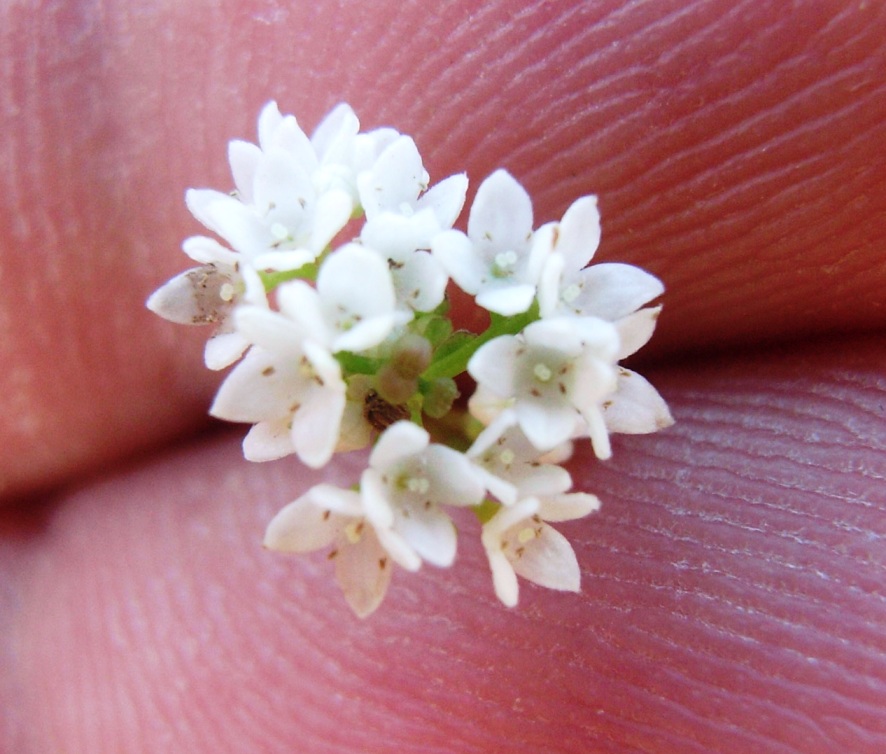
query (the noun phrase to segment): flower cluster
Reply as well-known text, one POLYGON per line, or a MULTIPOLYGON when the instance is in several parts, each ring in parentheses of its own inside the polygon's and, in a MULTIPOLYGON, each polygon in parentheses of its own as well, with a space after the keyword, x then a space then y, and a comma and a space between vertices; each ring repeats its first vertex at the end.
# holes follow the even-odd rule
POLYGON ((283 508, 268 526, 264 546, 282 552, 328 551, 346 600, 360 617, 373 612, 383 599, 395 565, 414 572, 425 562, 442 568, 453 564, 458 540, 450 509, 469 506, 477 514, 497 596, 509 607, 518 601, 518 576, 552 589, 578 591, 580 572, 572 546, 552 524, 585 516, 599 508, 596 496, 574 490, 564 463, 578 438, 588 437, 598 459, 610 457, 610 432, 650 433, 673 423, 665 402, 647 380, 618 364, 650 340, 661 306, 647 306, 664 291, 659 280, 633 265, 589 264, 600 240, 600 219, 595 196, 578 198, 559 221, 535 227, 530 196, 510 174, 500 169, 481 182, 469 212, 466 233, 453 228, 465 202, 468 179, 459 173, 432 186, 413 139, 388 128, 362 132, 352 108, 339 104, 309 137, 271 101, 259 115, 257 144, 232 140, 228 154, 235 190, 191 189, 186 194, 187 207, 213 235, 188 238, 182 248, 197 264, 161 286, 148 300, 148 308, 172 322, 212 326, 204 357, 210 370, 232 366, 210 410, 218 418, 252 425, 242 445, 246 459, 262 462, 294 454, 307 466, 322 468, 335 454, 371 447, 366 468, 350 489, 320 483, 283 508), (489 312, 489 326, 482 334, 454 330, 448 314, 447 289, 451 281, 489 312), (464 407, 454 380, 466 372, 477 386, 464 407))

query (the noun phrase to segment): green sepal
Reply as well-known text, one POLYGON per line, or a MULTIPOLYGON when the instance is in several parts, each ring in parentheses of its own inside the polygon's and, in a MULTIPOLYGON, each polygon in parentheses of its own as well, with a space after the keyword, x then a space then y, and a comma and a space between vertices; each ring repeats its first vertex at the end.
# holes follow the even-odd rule
POLYGON ((473 512, 474 512, 481 524, 486 524, 498 511, 502 506, 498 503, 487 498, 481 504, 472 507, 473 512))

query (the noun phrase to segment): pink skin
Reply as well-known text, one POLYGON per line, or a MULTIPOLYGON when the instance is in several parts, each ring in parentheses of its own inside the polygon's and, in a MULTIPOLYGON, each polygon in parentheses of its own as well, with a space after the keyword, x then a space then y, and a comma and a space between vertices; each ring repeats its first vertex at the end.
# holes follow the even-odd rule
MULTIPOLYGON (((138 3, 14 3, 0 8, 0 153, 5 211, 0 213, 0 399, 3 410, 0 485, 8 505, 0 518, 0 751, 17 752, 610 752, 878 752, 886 749, 886 514, 886 347, 876 334, 886 323, 886 12, 882 3, 811 3, 651 2, 451 3, 430 15, 425 2, 365 3, 232 2, 183 4, 159 1, 138 3), (149 291, 187 264, 178 244, 201 229, 183 207, 185 186, 229 186, 223 150, 230 137, 254 138, 254 115, 270 96, 310 127, 339 99, 351 102, 367 127, 389 123, 414 136, 435 179, 466 167, 474 185, 499 164, 514 172, 534 197, 537 222, 558 218, 579 194, 598 191, 604 220, 601 260, 634 262, 661 276, 668 288, 659 332, 641 367, 667 398, 679 423, 659 436, 614 439, 614 459, 601 465, 583 448, 571 468, 579 486, 603 498, 601 513, 560 528, 574 541, 583 572, 582 595, 562 595, 524 585, 516 611, 496 605, 479 544, 465 535, 454 570, 399 574, 381 611, 364 623, 350 616, 323 557, 290 559, 265 553, 258 544, 270 515, 320 477, 291 460, 257 466, 241 459, 238 431, 198 434, 218 376, 200 371, 203 332, 170 326, 140 308, 149 291)), ((359 468, 338 462, 324 478, 350 484, 359 468)))

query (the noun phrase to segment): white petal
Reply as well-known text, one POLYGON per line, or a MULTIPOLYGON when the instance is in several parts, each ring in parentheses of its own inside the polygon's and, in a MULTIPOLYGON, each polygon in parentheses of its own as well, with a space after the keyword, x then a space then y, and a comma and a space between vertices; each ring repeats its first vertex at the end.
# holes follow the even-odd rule
POLYGON ((567 493, 539 498, 539 507, 538 512, 541 518, 547 521, 563 521, 581 518, 599 510, 601 505, 599 499, 594 495, 578 492, 576 493, 567 493))
POLYGON ((350 607, 361 618, 365 618, 377 609, 385 595, 392 575, 393 565, 386 551, 371 527, 366 528, 356 543, 340 547, 334 559, 336 578, 350 607))
POLYGON ((421 249, 429 249, 433 239, 441 232, 441 228, 432 210, 426 209, 411 215, 405 215, 388 211, 383 212, 365 223, 360 237, 364 245, 374 250, 383 258, 402 263, 408 259, 414 251, 421 249))
POLYGON ((363 318, 393 313, 395 306, 395 295, 388 263, 377 254, 356 244, 349 244, 330 254, 324 262, 318 274, 317 287, 327 317, 341 310, 358 315, 363 318), (360 282, 358 286, 353 285, 355 280, 360 282))
POLYGON ((312 487, 308 494, 314 505, 321 509, 330 511, 352 519, 363 517, 363 509, 360 494, 353 490, 340 488, 330 484, 322 483, 312 487))
MULTIPOLYGON (((513 397, 500 395, 484 384, 478 384, 468 402, 468 407, 470 414, 484 425, 489 425, 497 418, 506 412, 513 415, 512 407, 514 403, 513 397)), ((514 421, 517 421, 514 414, 514 421)))
POLYGON ((423 560, 439 567, 449 567, 453 562, 456 554, 457 540, 455 527, 447 515, 435 507, 426 509, 420 506, 410 509, 410 516, 398 516, 396 529, 423 560))
POLYGON ((441 228, 451 228, 461 212, 464 204, 469 181, 465 173, 450 176, 429 189, 418 201, 418 208, 423 209, 428 208, 432 209, 441 228))
POLYGON ((426 186, 427 176, 422 166, 421 157, 413 140, 406 136, 401 136, 382 151, 370 172, 358 175, 358 186, 361 203, 369 220, 384 211, 398 211, 402 203, 412 207, 422 189, 426 186))
POLYGON ((536 289, 534 285, 518 283, 511 285, 495 285, 485 286, 481 288, 476 298, 477 304, 488 311, 494 312, 506 316, 510 316, 527 311, 531 305, 535 295, 536 289))
POLYGON ((512 395, 514 391, 514 382, 517 354, 520 348, 520 342, 515 336, 503 335, 490 340, 479 348, 470 359, 467 366, 468 373, 479 383, 487 385, 504 396, 512 395))
POLYGON ((241 140, 231 140, 228 145, 228 157, 234 182, 240 199, 244 204, 252 204, 254 200, 253 188, 255 179, 256 170, 262 155, 262 151, 257 145, 241 140))
POLYGON ((276 249, 257 254, 251 262, 257 270, 285 271, 294 271, 314 261, 317 257, 317 253, 308 249, 302 248, 300 249, 276 249))
POLYGON ((575 428, 578 415, 574 408, 563 403, 548 401, 520 400, 516 405, 515 410, 521 429, 532 444, 541 451, 549 450, 571 438, 575 428))
POLYGON ((310 501, 310 492, 286 506, 277 513, 268 525, 263 542, 263 546, 274 551, 303 553, 321 549, 330 545, 334 540, 343 518, 336 514, 330 514, 310 501))
POLYGON ((267 248, 271 239, 267 227, 255 214, 253 210, 245 206, 238 200, 228 195, 208 190, 192 190, 186 192, 186 201, 193 214, 205 225, 228 241, 234 249, 251 258, 267 248))
POLYGON ((605 460, 611 457, 611 447, 608 429, 601 411, 597 406, 583 408, 581 413, 586 425, 588 437, 590 438, 596 457, 602 460, 605 460))
POLYGON ((330 460, 337 444, 345 401, 345 384, 339 380, 340 385, 328 384, 321 388, 312 388, 301 406, 294 414, 292 426, 292 436, 293 444, 301 461, 312 468, 322 467, 330 460))
POLYGON ((572 271, 581 269, 589 263, 599 245, 601 236, 600 217, 596 196, 590 195, 577 199, 567 210, 560 223, 556 251, 563 255, 566 269, 572 271))
POLYGON ((260 112, 258 120, 258 130, 259 144, 262 149, 267 149, 273 144, 273 137, 280 125, 282 124, 283 118, 275 101, 270 101, 264 106, 260 112))
POLYGON ((183 251, 192 259, 203 264, 225 265, 233 269, 242 260, 240 255, 223 246, 214 239, 204 236, 194 236, 185 240, 182 245, 183 251))
POLYGON ((408 421, 399 421, 386 429, 379 438, 370 455, 369 463, 372 468, 382 470, 387 469, 406 458, 424 451, 429 445, 430 439, 426 430, 408 421))
POLYGON ((219 333, 207 340, 204 351, 204 362, 206 367, 211 370, 216 371, 226 368, 239 359, 250 345, 249 341, 239 333, 235 332, 219 333))
POLYGON ((244 439, 242 445, 245 459, 253 462, 265 462, 279 459, 296 452, 291 438, 290 419, 288 415, 273 420, 261 421, 254 424, 244 439))
MULTIPOLYGON (((576 357, 582 350, 585 334, 581 319, 574 317, 559 317, 550 319, 535 321, 525 328, 522 335, 526 343, 530 346, 548 350, 554 349, 568 357, 576 357)), ((617 344, 615 330, 606 323, 601 323, 601 327, 611 327, 606 332, 610 334, 613 345, 617 344)))
POLYGON ((380 471, 369 467, 362 472, 360 483, 360 492, 364 510, 368 519, 379 532, 385 529, 390 529, 394 523, 394 514, 388 498, 388 489, 383 480, 380 471))
POLYGON ((557 316, 561 293, 560 286, 565 263, 563 256, 555 252, 547 257, 543 266, 538 285, 538 292, 539 310, 541 317, 545 318, 557 316))
POLYGON ((541 464, 534 466, 527 464, 521 464, 517 469, 518 473, 513 474, 521 496, 533 496, 538 497, 557 494, 567 491, 572 485, 572 480, 569 472, 559 466, 548 464, 541 464))
POLYGON ((485 488, 474 466, 465 455, 450 448, 439 444, 431 444, 426 451, 428 474, 435 502, 455 506, 464 506, 480 504, 484 496, 485 488))
POLYGON ((427 312, 436 308, 444 299, 448 276, 439 261, 426 251, 414 251, 400 269, 394 271, 393 275, 398 299, 401 303, 418 312, 427 312))
POLYGON ((662 308, 661 306, 643 308, 618 320, 615 324, 620 340, 620 348, 615 360, 619 361, 633 354, 648 342, 653 333, 662 308))
POLYGON ((298 377, 298 364, 280 362, 271 354, 257 347, 252 348, 222 383, 210 410, 210 415, 231 421, 254 422, 277 419, 286 414, 288 407, 298 402, 304 389, 303 378, 298 377))
POLYGON ((279 354, 286 354, 294 358, 299 358, 307 329, 280 314, 261 307, 247 305, 238 307, 234 313, 234 320, 237 330, 252 343, 259 345, 267 351, 279 354))
POLYGON ((376 534, 383 547, 396 563, 406 570, 413 572, 417 571, 421 567, 422 561, 418 554, 414 551, 402 536, 394 530, 382 528, 376 528, 376 534))
POLYGON ((531 199, 526 191, 509 173, 500 169, 491 174, 479 187, 471 209, 468 225, 468 236, 481 251, 490 248, 501 250, 516 250, 523 249, 532 232, 533 219, 531 199))
POLYGON ((397 320, 393 311, 386 314, 367 318, 334 338, 330 346, 331 350, 335 353, 343 351, 349 351, 359 353, 367 350, 381 343, 390 334, 397 320))
POLYGON ((147 308, 170 322, 189 325, 204 325, 216 323, 223 319, 231 306, 218 295, 222 285, 230 282, 230 278, 222 273, 212 264, 187 270, 169 280, 149 297, 146 303, 147 308))
POLYGON ((276 290, 277 302, 281 312, 286 316, 298 324, 305 336, 309 335, 312 340, 328 347, 332 341, 332 334, 323 313, 320 297, 316 289, 300 279, 282 284, 276 290))
POLYGON ((489 563, 493 578, 493 583, 496 595, 506 606, 513 607, 518 603, 519 586, 513 567, 502 549, 503 539, 507 528, 534 514, 538 502, 533 499, 526 499, 509 508, 502 508, 483 526, 481 538, 489 563))
POLYGON ((576 279, 580 280, 581 292, 572 304, 581 309, 583 315, 600 317, 609 321, 615 321, 631 313, 658 296, 664 291, 664 286, 659 280, 647 272, 632 265, 617 263, 596 264, 581 271, 576 279))
POLYGON ((310 237, 309 246, 311 250, 318 253, 323 251, 349 220, 353 209, 353 202, 351 196, 344 191, 337 189, 331 189, 321 194, 318 198, 314 212, 313 229, 310 237))
POLYGON ((475 251, 470 239, 462 232, 455 230, 449 230, 435 236, 431 245, 433 255, 439 260, 449 275, 462 290, 473 295, 477 293, 481 286, 486 269, 483 260, 475 251))
POLYGON ((499 600, 507 607, 517 606, 519 594, 519 586, 516 574, 513 567, 500 548, 486 550, 492 575, 494 591, 499 600))
POLYGON ((576 592, 580 590, 580 570, 572 547, 564 536, 546 524, 542 523, 540 535, 527 542, 520 556, 511 558, 512 566, 517 574, 541 586, 558 590, 576 592))
POLYGON ((339 103, 328 113, 318 125, 311 136, 311 142, 318 156, 323 158, 333 151, 337 152, 343 143, 348 143, 359 132, 359 120, 351 107, 345 103, 339 103))
POLYGON ((630 370, 619 368, 617 391, 604 404, 603 418, 609 431, 630 434, 642 434, 655 432, 672 425, 674 421, 665 401, 653 386, 642 376, 630 370))

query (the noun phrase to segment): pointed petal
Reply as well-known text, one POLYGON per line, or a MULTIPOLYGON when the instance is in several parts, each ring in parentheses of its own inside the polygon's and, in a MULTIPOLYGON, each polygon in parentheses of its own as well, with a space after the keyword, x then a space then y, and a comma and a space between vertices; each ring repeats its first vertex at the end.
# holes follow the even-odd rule
POLYGON ((525 544, 521 556, 510 559, 516 574, 543 587, 559 590, 576 592, 580 591, 580 570, 572 547, 563 535, 543 522, 540 534, 525 544))
POLYGON ((249 341, 239 333, 235 332, 217 333, 207 341, 204 351, 204 362, 206 367, 211 370, 216 371, 226 368, 239 359, 250 345, 249 341))
POLYGON ((254 462, 265 462, 279 459, 296 452, 291 437, 289 416, 276 419, 255 423, 244 439, 242 445, 245 459, 254 462))
POLYGON ((665 401, 653 386, 642 376, 630 370, 619 368, 617 391, 604 403, 603 418, 608 429, 612 432, 631 434, 643 434, 655 432, 672 425, 674 421, 665 401))
POLYGON ((507 607, 513 607, 517 605, 519 596, 519 586, 516 574, 512 565, 501 550, 502 549, 487 549, 487 556, 492 575, 494 591, 499 600, 507 607))
POLYGON ((259 345, 266 350, 278 354, 286 354, 294 359, 300 356, 306 330, 290 319, 276 312, 257 306, 244 305, 237 308, 233 318, 238 332, 252 343, 259 345))
POLYGON ((276 551, 302 553, 321 549, 332 544, 342 521, 340 516, 328 512, 312 503, 309 492, 286 506, 277 513, 268 525, 263 542, 264 547, 276 551))
POLYGON ((560 223, 556 251, 564 256, 566 270, 576 271, 586 266, 591 260, 599 245, 601 236, 600 217, 596 196, 591 195, 578 198, 567 210, 560 223))
POLYGON ((468 235, 484 256, 484 250, 490 249, 503 250, 522 250, 532 234, 533 217, 531 200, 527 192, 509 173, 500 169, 491 174, 479 187, 471 209, 468 225, 468 235))
POLYGON ((411 509, 409 516, 398 516, 396 524, 396 529, 423 560, 439 567, 449 567, 454 561, 457 544, 456 529, 447 515, 435 507, 428 508, 416 507, 411 509))
POLYGON ((359 132, 359 120, 351 107, 345 103, 339 103, 328 113, 318 125, 311 136, 311 142, 318 156, 322 158, 327 157, 330 151, 336 149, 342 142, 346 142, 353 138, 359 132))
POLYGON ((219 295, 220 287, 231 280, 212 264, 187 270, 169 280, 149 297, 146 303, 147 308, 168 321, 179 324, 194 325, 204 325, 216 323, 222 320, 230 307, 219 295))
POLYGON ((378 531, 392 528, 394 521, 394 514, 387 497, 389 491, 377 469, 369 468, 362 472, 360 484, 360 492, 363 505, 367 518, 378 531))
POLYGON ((463 454, 443 445, 431 444, 426 451, 428 475, 435 501, 442 504, 457 506, 479 505, 484 496, 485 488, 471 461, 463 454))
POLYGON ((504 395, 508 396, 514 393, 515 364, 520 343, 516 336, 504 335, 493 339, 481 346, 470 359, 467 366, 468 373, 479 383, 485 384, 504 395))
POLYGON ((461 212, 465 201, 469 181, 465 173, 450 176, 429 189, 418 201, 418 209, 424 209, 428 208, 432 209, 441 229, 451 228, 461 212))
POLYGON ((321 253, 348 222, 354 207, 351 196, 343 190, 331 189, 319 195, 314 212, 313 227, 309 242, 309 248, 317 254, 321 253))
POLYGON ((240 422, 256 422, 278 419, 288 414, 290 407, 301 399, 304 388, 304 379, 298 374, 298 365, 287 361, 282 363, 272 355, 260 348, 254 346, 223 382, 210 409, 210 414, 218 418, 240 422))
POLYGON ((192 259, 203 264, 213 264, 230 267, 232 272, 241 260, 241 255, 223 246, 214 239, 204 236, 194 236, 185 240, 182 245, 183 251, 192 259))
POLYGON ((435 236, 431 243, 432 253, 441 263, 449 275, 463 291, 473 295, 477 293, 482 283, 485 267, 481 258, 475 251, 470 239, 461 231, 449 230, 435 236))
POLYGON ((618 320, 615 324, 620 340, 620 348, 616 358, 617 362, 624 359, 636 352, 649 341, 653 333, 662 308, 661 306, 644 308, 618 320))
POLYGON ((319 468, 325 465, 333 455, 338 440, 345 401, 345 384, 339 380, 341 386, 329 385, 319 389, 312 388, 301 406, 295 413, 292 423, 292 441, 300 460, 311 468, 319 468))
POLYGON ((270 101, 264 106, 260 112, 258 120, 258 132, 259 144, 262 149, 268 149, 272 144, 274 135, 284 119, 275 101, 270 101))
POLYGON ((340 547, 334 560, 336 577, 346 600, 353 611, 361 618, 367 617, 379 607, 389 586, 394 564, 371 527, 367 527, 357 543, 340 547))
POLYGON ((369 463, 372 468, 382 470, 389 468, 407 457, 421 452, 428 447, 430 439, 427 431, 408 421, 399 421, 386 429, 379 438, 370 455, 369 463))
POLYGON ((254 200, 253 188, 255 180, 256 170, 262 155, 262 151, 257 145, 241 140, 231 140, 228 145, 228 157, 234 182, 240 199, 244 204, 252 204, 254 200))
POLYGON ((599 510, 601 506, 599 499, 594 495, 577 492, 575 493, 567 493, 539 498, 539 507, 538 512, 541 518, 546 521, 563 521, 581 518, 599 510))
POLYGON ((516 404, 515 409, 521 429, 532 444, 540 451, 549 450, 571 438, 575 429, 578 417, 577 412, 570 405, 549 401, 521 400, 516 404))
POLYGON ((500 285, 485 287, 480 290, 476 298, 477 304, 488 311, 494 312, 507 317, 527 311, 531 305, 535 295, 536 289, 534 285, 518 283, 511 285, 500 285))
POLYGON ((645 271, 632 265, 617 263, 605 263, 591 266, 578 273, 581 289, 579 296, 571 302, 586 316, 595 316, 610 321, 615 321, 628 315, 658 296, 664 291, 664 286, 657 278, 645 271))

